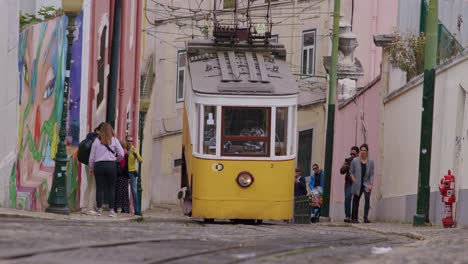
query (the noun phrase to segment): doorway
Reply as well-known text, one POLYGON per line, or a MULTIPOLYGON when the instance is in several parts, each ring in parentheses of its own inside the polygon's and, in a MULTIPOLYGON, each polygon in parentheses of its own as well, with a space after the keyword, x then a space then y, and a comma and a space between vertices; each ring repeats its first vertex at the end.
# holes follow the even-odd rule
POLYGON ((313 130, 314 129, 307 129, 309 130, 304 130, 299 132, 298 152, 297 163, 297 167, 301 169, 302 170, 302 174, 305 178, 306 177, 311 175, 312 152, 313 130))

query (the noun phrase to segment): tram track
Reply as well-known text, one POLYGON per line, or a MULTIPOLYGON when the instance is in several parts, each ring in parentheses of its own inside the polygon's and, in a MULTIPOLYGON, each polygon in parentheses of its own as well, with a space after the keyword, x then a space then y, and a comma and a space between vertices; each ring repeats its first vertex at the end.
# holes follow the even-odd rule
MULTIPOLYGON (((131 260, 135 263, 153 264, 166 263, 240 263, 248 263, 260 261, 273 262, 297 256, 317 255, 324 255, 334 260, 334 250, 345 252, 351 251, 354 247, 370 249, 367 245, 376 244, 388 245, 388 243, 398 245, 406 243, 403 239, 393 235, 386 237, 381 234, 369 234, 363 235, 362 231, 354 230, 340 230, 317 226, 310 228, 302 226, 269 224, 261 225, 233 225, 226 222, 226 227, 221 223, 208 225, 206 229, 197 229, 198 223, 194 223, 194 230, 185 228, 177 236, 166 234, 152 239, 153 233, 140 234, 147 237, 138 239, 123 238, 108 242, 100 242, 92 241, 69 245, 57 244, 55 229, 50 235, 54 237, 55 246, 40 247, 28 250, 27 247, 12 247, 10 251, 4 250, 4 254, 0 256, 0 263, 35 263, 51 259, 58 259, 65 260, 69 258, 79 259, 83 261, 106 260, 116 259, 117 263, 126 263, 131 260), (124 259, 115 258, 116 254, 124 259), (122 252, 134 252, 131 254, 126 254, 122 252)), ((112 228, 100 234, 125 230, 125 237, 129 231, 138 232, 137 226, 127 227, 121 226, 117 228, 112 228)), ((176 228, 172 225, 167 227, 176 228)))
MULTIPOLYGON (((278 250, 273 252, 269 252, 262 254, 258 254, 254 255, 235 261, 229 262, 229 264, 235 264, 244 263, 248 261, 258 260, 265 259, 271 257, 277 257, 295 255, 313 251, 327 248, 329 246, 323 245, 315 245, 311 246, 310 245, 306 246, 302 246, 296 247, 292 249, 288 249, 278 250)), ((363 242, 359 243, 360 246, 364 246, 377 243, 389 241, 385 238, 381 239, 376 239, 371 241, 363 242)), ((333 243, 336 242, 342 242, 338 244, 344 244, 343 242, 356 241, 355 237, 348 239, 343 239, 331 240, 325 241, 333 243)), ((333 246, 336 248, 336 244, 333 246)), ((345 247, 344 245, 340 247, 345 247)))
MULTIPOLYGON (((350 246, 354 244, 361 246, 388 241, 388 238, 382 238, 367 240, 365 238, 359 239, 354 238, 322 239, 311 243, 304 241, 304 237, 290 245, 266 241, 262 243, 242 243, 229 245, 218 248, 201 250, 195 252, 164 258, 152 259, 148 259, 142 264, 179 263, 198 258, 221 257, 225 259, 226 263, 235 264, 272 257, 276 257, 284 255, 293 255, 329 247, 331 244, 334 247, 343 247, 350 246)), ((175 243, 182 242, 189 243, 210 242, 205 246, 211 246, 215 245, 216 241, 209 241, 197 239, 177 239, 142 239, 119 241, 102 243, 82 244, 60 247, 54 247, 13 253, 1 256, 0 261, 10 261, 27 260, 37 256, 49 254, 57 254, 88 249, 94 249, 109 248, 123 246, 131 246, 139 244, 154 244, 175 243)))
POLYGON ((283 248, 279 250, 271 250, 271 248, 284 247, 283 245, 275 243, 242 244, 210 250, 201 251, 179 256, 144 262, 144 264, 153 264, 172 263, 180 261, 186 261, 198 257, 206 257, 212 255, 216 256, 221 253, 228 253, 231 257, 242 256, 238 259, 225 262, 231 264, 237 264, 249 261, 282 255, 287 255, 293 253, 302 253, 328 247, 329 243, 337 243, 332 246, 336 247, 338 246, 343 247, 347 246, 351 241, 360 246, 364 246, 388 241, 387 238, 374 239, 370 241, 358 241, 360 240, 355 238, 343 239, 339 239, 321 240, 314 244, 315 245, 306 244, 298 246, 297 245, 290 248, 283 248), (243 250, 248 248, 251 252, 246 253, 244 252, 236 252, 236 250, 243 250), (267 251, 265 252, 255 252, 262 249, 267 251))
POLYGON ((99 243, 81 244, 74 245, 62 247, 54 247, 38 249, 27 251, 22 251, 14 253, 3 255, 0 256, 0 260, 16 260, 28 258, 40 255, 48 254, 53 253, 61 253, 71 251, 86 249, 93 249, 114 247, 121 246, 126 246, 139 244, 146 243, 153 243, 174 242, 191 241, 197 239, 137 239, 135 240, 129 240, 110 242, 99 243))

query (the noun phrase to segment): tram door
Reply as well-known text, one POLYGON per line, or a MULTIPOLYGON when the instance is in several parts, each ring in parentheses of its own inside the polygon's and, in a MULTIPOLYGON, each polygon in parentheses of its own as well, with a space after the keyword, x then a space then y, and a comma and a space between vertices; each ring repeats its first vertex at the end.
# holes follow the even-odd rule
POLYGON ((312 151, 313 129, 307 129, 309 130, 304 130, 299 132, 298 152, 297 161, 297 166, 302 170, 302 174, 305 178, 306 177, 311 175, 312 151))

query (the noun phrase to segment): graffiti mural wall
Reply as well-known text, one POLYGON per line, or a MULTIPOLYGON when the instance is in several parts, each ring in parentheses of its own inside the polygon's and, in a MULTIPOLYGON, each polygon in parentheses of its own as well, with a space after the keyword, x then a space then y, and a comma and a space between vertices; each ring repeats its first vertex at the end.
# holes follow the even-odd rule
MULTIPOLYGON (((80 113, 82 102, 81 98, 82 74, 83 34, 83 12, 75 19, 76 30, 74 32, 74 39, 72 49, 72 59, 70 73, 70 83, 69 106, 67 129, 67 145, 69 146, 68 150, 70 154, 73 154, 80 142, 80 125, 86 125, 86 122, 81 121, 80 113)), ((67 174, 67 191, 70 210, 74 211, 79 210, 81 178, 81 164, 77 161, 76 156, 71 155, 71 157, 76 157, 70 159, 69 164, 70 169, 67 174)))
MULTIPOLYGON (((20 88, 19 103, 18 159, 12 170, 10 182, 10 206, 14 208, 43 211, 48 206, 47 199, 52 180, 58 135, 62 108, 67 42, 66 35, 67 17, 59 17, 53 20, 27 27, 20 33, 19 44, 19 84, 20 88)), ((71 89, 70 93, 73 97, 74 93, 71 89)), ((74 175, 78 175, 74 173, 69 174, 74 175)))
POLYGON ((72 55, 72 60, 70 78, 70 84, 69 107, 68 119, 67 126, 68 133, 67 144, 77 147, 80 141, 80 114, 81 96, 82 58, 82 53, 83 31, 82 25, 83 17, 83 12, 76 18, 75 22, 77 27, 74 33, 75 37, 73 42, 72 55))

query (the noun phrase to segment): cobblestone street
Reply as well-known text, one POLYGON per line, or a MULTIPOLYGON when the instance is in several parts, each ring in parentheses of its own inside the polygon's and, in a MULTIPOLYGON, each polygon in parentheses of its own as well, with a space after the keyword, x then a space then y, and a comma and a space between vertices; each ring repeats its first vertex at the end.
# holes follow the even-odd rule
POLYGON ((321 223, 317 225, 292 225, 281 222, 268 222, 262 225, 235 225, 227 222, 208 224, 198 221, 192 221, 176 215, 154 213, 147 216, 142 220, 111 219, 106 216, 87 218, 74 217, 66 219, 51 220, 7 217, 1 219, 0 228, 0 263, 198 263, 310 263, 319 259, 327 263, 463 263, 468 232, 463 229, 446 230, 435 228, 415 229, 408 225, 392 224, 348 225, 337 223, 321 223), (450 247, 445 255, 441 255, 437 249, 447 242, 450 247), (376 254, 377 248, 393 248, 390 252, 383 254, 376 254))

